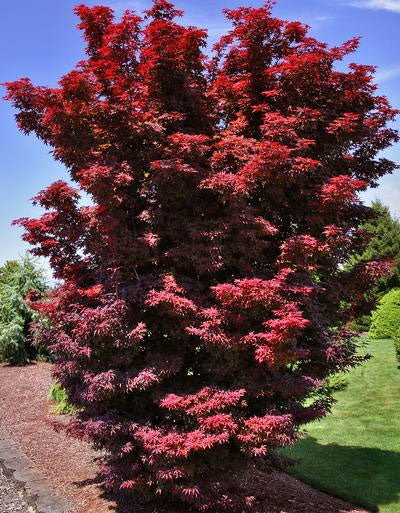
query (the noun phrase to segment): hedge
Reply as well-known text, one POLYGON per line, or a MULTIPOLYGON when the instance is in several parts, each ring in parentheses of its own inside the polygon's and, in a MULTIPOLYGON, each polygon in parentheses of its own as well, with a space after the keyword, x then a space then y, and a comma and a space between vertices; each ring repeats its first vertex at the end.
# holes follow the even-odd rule
POLYGON ((377 309, 373 312, 371 326, 369 332, 369 336, 374 339, 385 338, 394 338, 400 327, 400 289, 397 288, 392 290, 385 295, 380 301, 377 309))

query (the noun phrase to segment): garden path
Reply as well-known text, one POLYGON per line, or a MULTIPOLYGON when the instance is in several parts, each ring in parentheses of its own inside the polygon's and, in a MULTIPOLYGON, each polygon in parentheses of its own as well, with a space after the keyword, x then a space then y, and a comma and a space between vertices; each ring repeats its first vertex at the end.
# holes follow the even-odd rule
POLYGON ((0 501, 1 513, 33 513, 29 506, 25 500, 21 491, 17 487, 13 481, 5 476, 1 468, 0 469, 0 501))

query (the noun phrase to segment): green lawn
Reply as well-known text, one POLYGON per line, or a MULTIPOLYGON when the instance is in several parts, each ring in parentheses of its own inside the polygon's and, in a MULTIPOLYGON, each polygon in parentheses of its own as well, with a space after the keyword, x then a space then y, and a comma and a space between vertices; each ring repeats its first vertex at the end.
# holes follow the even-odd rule
POLYGON ((298 465, 291 470, 292 474, 315 487, 354 503, 382 513, 400 513, 400 373, 395 358, 392 340, 372 340, 367 342, 366 350, 374 357, 359 368, 352 371, 348 376, 349 385, 343 390, 336 393, 337 404, 333 407, 333 413, 321 421, 310 424, 307 428, 308 437, 287 451, 288 455, 301 461, 298 465))

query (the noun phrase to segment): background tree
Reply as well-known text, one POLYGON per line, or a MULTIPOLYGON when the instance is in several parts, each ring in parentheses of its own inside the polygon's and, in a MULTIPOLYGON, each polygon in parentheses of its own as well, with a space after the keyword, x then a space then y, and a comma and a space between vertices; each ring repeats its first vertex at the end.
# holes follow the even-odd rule
POLYGON ((33 291, 39 295, 43 294, 47 289, 44 270, 40 269, 33 259, 25 257, 19 261, 7 261, 0 269, 0 360, 8 361, 13 364, 24 364, 37 357, 40 352, 41 348, 34 345, 30 328, 32 321, 38 318, 38 313, 34 312, 25 301, 26 296, 33 291))
POLYGON ((387 257, 392 257, 394 264, 391 276, 381 278, 377 284, 376 292, 379 298, 381 297, 393 288, 400 286, 400 221, 392 216, 388 207, 384 205, 379 201, 374 201, 372 204, 373 213, 371 219, 366 223, 360 226, 360 229, 365 231, 368 237, 368 243, 364 250, 350 258, 350 265, 356 265, 361 262, 379 259, 387 257))
MULTIPOLYGON (((400 287, 400 222, 391 215, 389 208, 384 205, 379 201, 372 202, 371 218, 365 223, 360 226, 360 230, 365 232, 366 238, 368 242, 366 246, 362 251, 352 255, 349 261, 348 268, 372 260, 386 258, 393 258, 393 263, 392 273, 387 276, 383 276, 368 293, 369 296, 377 300, 382 299, 388 292, 394 288, 400 287)), ((367 314, 355 320, 351 323, 351 328, 363 332, 368 331, 371 324, 371 315, 367 314)))
POLYGON ((343 327, 351 318, 369 309, 364 291, 391 266, 386 262, 361 263, 349 271, 342 268, 351 253, 360 250, 362 241, 356 228, 368 219, 370 209, 360 203, 357 194, 397 167, 377 154, 399 137, 387 124, 397 115, 384 97, 376 95, 372 67, 351 64, 349 71, 338 71, 336 64, 358 47, 356 38, 334 49, 308 36, 306 26, 271 17, 272 1, 264 6, 225 11, 233 29, 217 43, 212 61, 201 52, 207 40, 205 31, 180 25, 174 20, 182 14, 166 0, 156 0, 142 20, 130 10, 115 22, 111 8, 80 6, 76 9, 87 45, 87 57, 54 88, 36 87, 27 78, 8 84, 8 98, 16 106, 19 129, 36 133, 68 168, 76 188, 58 180, 34 199, 48 211, 39 219, 19 219, 35 254, 49 256, 55 276, 65 282, 54 291, 51 302, 32 301, 32 306, 50 318, 50 328, 46 334, 51 350, 58 355, 55 376, 80 412, 68 430, 107 450, 105 486, 186 501, 200 510, 250 507, 255 499, 242 473, 278 464, 275 449, 296 441, 300 425, 327 414, 332 401, 324 379, 359 362, 354 341, 343 327), (93 206, 79 205, 80 189, 92 195, 93 206))

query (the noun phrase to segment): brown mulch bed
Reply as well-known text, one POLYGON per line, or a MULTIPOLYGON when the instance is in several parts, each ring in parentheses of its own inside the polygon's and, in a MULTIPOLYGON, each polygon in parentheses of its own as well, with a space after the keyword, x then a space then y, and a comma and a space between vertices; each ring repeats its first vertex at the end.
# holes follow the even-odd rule
MULTIPOLYGON (((52 425, 56 417, 50 414, 47 394, 52 382, 51 373, 51 365, 44 363, 38 363, 23 367, 15 367, 0 365, 0 429, 9 434, 20 448, 46 477, 56 492, 70 503, 75 513, 102 513, 130 511, 137 513, 156 513, 155 508, 136 504, 127 510, 114 502, 104 498, 99 487, 95 484, 99 469, 95 461, 96 454, 86 443, 67 437, 64 432, 56 432, 52 425)), ((264 501, 258 513, 369 513, 314 489, 285 474, 276 473, 261 478, 264 501)))

